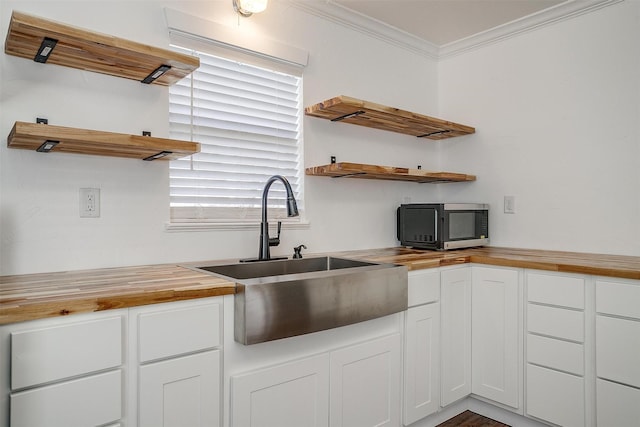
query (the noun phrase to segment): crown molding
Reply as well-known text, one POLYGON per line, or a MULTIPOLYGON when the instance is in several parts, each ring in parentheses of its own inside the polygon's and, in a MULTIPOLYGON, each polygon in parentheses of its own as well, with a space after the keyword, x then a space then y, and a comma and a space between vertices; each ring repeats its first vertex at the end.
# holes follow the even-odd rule
POLYGON ((305 12, 413 52, 426 57, 436 60, 452 56, 475 49, 516 36, 525 32, 568 19, 614 4, 625 0, 568 0, 555 6, 459 40, 439 46, 400 30, 380 21, 354 11, 335 3, 331 0, 287 0, 290 5, 305 12))
POLYGON ((342 26, 408 50, 418 54, 424 56, 434 59, 438 59, 438 46, 420 38, 400 30, 387 24, 359 13, 335 3, 330 0, 287 0, 290 5, 309 14, 322 18, 342 26))
POLYGON ((555 6, 532 14, 459 40, 443 45, 439 47, 438 58, 440 59, 452 56, 478 48, 516 36, 525 32, 531 31, 541 27, 572 18, 622 1, 624 0, 569 0, 555 6))

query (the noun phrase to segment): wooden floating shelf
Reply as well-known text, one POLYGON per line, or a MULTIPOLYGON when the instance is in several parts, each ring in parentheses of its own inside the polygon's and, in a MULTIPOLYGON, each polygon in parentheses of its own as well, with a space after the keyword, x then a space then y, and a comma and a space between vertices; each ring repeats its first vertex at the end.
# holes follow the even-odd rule
POLYGON ((162 66, 170 66, 171 68, 151 83, 162 85, 171 85, 193 72, 200 64, 199 58, 99 33, 14 11, 12 15, 5 43, 5 54, 31 59, 37 62, 43 62, 141 81, 152 75, 162 66), (53 45, 48 58, 38 54, 43 42, 53 45))
POLYGON ((386 166, 339 162, 326 165, 306 168, 306 175, 315 176, 325 176, 337 178, 341 177, 384 180, 402 181, 422 183, 437 183, 468 182, 477 180, 475 176, 457 173, 447 172, 432 172, 419 169, 414 169, 386 166))
POLYGON ((475 128, 468 126, 394 108, 345 96, 339 96, 305 108, 305 114, 310 116, 394 132, 435 140, 445 139, 475 133, 475 128))
POLYGON ((200 144, 192 142, 146 136, 141 136, 57 126, 36 123, 16 122, 7 139, 7 144, 9 148, 37 150, 47 141, 58 142, 49 152, 59 152, 154 160, 149 158, 160 154, 159 160, 173 160, 196 153, 200 151, 200 144))

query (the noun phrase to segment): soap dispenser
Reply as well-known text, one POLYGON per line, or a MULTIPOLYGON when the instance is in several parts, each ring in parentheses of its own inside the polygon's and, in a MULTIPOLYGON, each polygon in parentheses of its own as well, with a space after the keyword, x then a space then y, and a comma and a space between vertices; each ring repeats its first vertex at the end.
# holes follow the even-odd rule
POLYGON ((292 248, 294 249, 294 253, 292 257, 294 259, 301 259, 302 257, 302 256, 301 252, 302 248, 307 249, 307 247, 303 244, 299 246, 292 248))

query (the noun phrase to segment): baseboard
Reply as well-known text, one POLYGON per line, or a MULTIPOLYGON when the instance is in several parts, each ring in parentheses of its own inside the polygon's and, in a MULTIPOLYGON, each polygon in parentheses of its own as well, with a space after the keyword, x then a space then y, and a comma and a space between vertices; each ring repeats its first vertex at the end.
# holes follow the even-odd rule
POLYGON ((434 427, 467 410, 477 413, 513 427, 548 427, 547 425, 482 401, 476 399, 471 397, 468 397, 447 406, 436 413, 412 424, 407 427, 434 427))

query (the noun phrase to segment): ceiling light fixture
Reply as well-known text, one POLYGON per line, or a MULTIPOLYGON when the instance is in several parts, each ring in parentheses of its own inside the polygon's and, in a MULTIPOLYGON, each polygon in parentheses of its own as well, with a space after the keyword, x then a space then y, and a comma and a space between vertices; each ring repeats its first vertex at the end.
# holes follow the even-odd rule
POLYGON ((255 13, 259 13, 264 11, 267 6, 268 0, 233 0, 233 6, 235 11, 240 15, 244 17, 248 17, 255 13))

